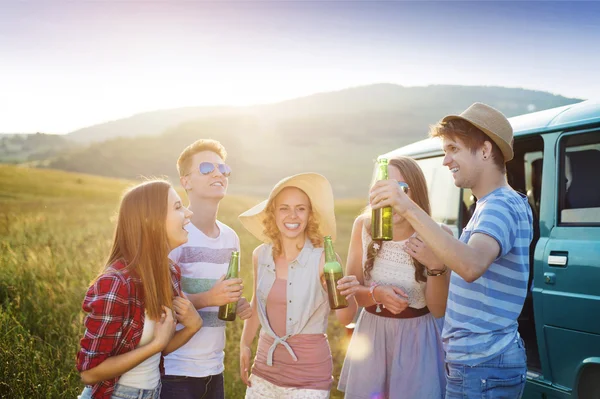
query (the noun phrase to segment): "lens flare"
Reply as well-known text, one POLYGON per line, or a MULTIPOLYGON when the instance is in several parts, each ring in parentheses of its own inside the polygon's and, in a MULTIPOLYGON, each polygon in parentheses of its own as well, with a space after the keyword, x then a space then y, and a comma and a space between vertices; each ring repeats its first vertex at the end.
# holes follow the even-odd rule
POLYGON ((370 355, 373 349, 372 344, 370 339, 367 335, 363 334, 359 334, 355 331, 350 345, 347 352, 347 358, 354 360, 361 360, 365 359, 369 355, 370 355))

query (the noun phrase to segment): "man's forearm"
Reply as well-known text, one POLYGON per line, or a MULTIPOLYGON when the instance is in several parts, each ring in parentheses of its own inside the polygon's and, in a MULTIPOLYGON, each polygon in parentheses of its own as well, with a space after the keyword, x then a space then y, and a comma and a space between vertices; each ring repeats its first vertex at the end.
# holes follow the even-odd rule
POLYGON ((215 306, 210 290, 202 293, 190 294, 185 293, 187 297, 192 303, 196 309, 200 309, 208 307, 215 306))
POLYGON ((467 281, 471 282, 478 278, 485 270, 487 267, 478 261, 476 251, 471 248, 466 244, 456 239, 443 230, 435 221, 420 208, 415 205, 404 212, 403 216, 407 219, 419 236, 441 261, 453 271, 467 281))

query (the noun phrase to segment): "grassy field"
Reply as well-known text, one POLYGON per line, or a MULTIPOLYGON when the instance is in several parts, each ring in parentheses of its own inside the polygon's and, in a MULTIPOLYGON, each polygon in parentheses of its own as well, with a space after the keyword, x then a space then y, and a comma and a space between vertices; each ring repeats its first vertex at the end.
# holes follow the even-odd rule
MULTIPOLYGON (((0 166, 0 398, 75 398, 82 388, 74 362, 79 340, 83 332, 81 303, 89 282, 100 270, 110 245, 118 202, 122 191, 133 182, 48 170, 33 169, 11 166, 0 166)), ((252 275, 250 253, 259 242, 248 234, 237 220, 237 215, 257 203, 259 199, 240 197, 228 197, 222 202, 219 219, 238 231, 242 245, 242 277, 245 281, 245 296, 250 298, 252 275)), ((238 344, 243 324, 238 320, 228 325, 225 364, 226 397, 230 399, 244 398, 245 389, 239 378, 238 344)), ((338 227, 337 252, 345 259, 353 220, 364 201, 341 201, 335 204, 338 227)), ((334 360, 334 376, 337 382, 347 344, 345 329, 331 316, 328 333, 334 360)), ((331 398, 343 398, 334 387, 331 398)))

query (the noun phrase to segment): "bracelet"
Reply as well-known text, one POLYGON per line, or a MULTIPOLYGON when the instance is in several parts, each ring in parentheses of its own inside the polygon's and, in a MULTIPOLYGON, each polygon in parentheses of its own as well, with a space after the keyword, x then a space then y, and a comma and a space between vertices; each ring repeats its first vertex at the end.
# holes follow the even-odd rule
POLYGON ((447 273, 448 269, 445 265, 443 269, 430 269, 426 268, 426 272, 427 276, 433 276, 431 277, 441 276, 447 273))
POLYGON ((377 283, 373 282, 369 290, 370 295, 372 299, 375 303, 377 305, 376 310, 377 313, 380 313, 381 311, 380 305, 382 305, 382 303, 377 301, 374 296, 374 290, 378 285, 377 283))

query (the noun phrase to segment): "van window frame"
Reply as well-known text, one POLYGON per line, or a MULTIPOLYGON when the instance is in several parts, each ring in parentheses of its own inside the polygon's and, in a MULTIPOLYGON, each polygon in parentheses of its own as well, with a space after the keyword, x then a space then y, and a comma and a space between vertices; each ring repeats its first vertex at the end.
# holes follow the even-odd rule
MULTIPOLYGON (((413 159, 418 163, 420 168, 423 169, 419 161, 430 160, 434 158, 439 158, 442 162, 445 155, 444 151, 440 149, 441 150, 423 152, 414 154, 403 154, 403 156, 409 157, 413 159)), ((464 214, 462 207, 460 206, 464 193, 464 189, 460 187, 456 187, 459 189, 459 205, 455 224, 457 232, 457 236, 454 238, 459 238, 461 235, 463 230, 462 225, 464 214)), ((444 221, 443 223, 449 227, 454 226, 444 221)), ((444 167, 441 161, 440 163, 440 167, 444 167)), ((430 197, 430 204, 432 202, 430 197)), ((428 192, 430 189, 428 186, 428 192)))
MULTIPOLYGON (((556 150, 557 168, 558 168, 555 179, 559 179, 556 182, 556 198, 557 198, 555 210, 556 226, 559 227, 600 227, 600 221, 596 222, 562 222, 561 212, 564 208, 566 200, 566 190, 563 190, 563 186, 562 182, 566 180, 566 161, 565 156, 567 147, 565 143, 568 139, 574 136, 588 134, 596 132, 596 133, 600 134, 600 126, 597 126, 582 130, 565 131, 561 133, 556 142, 556 150)), ((600 144, 600 139, 598 143, 600 144)))

